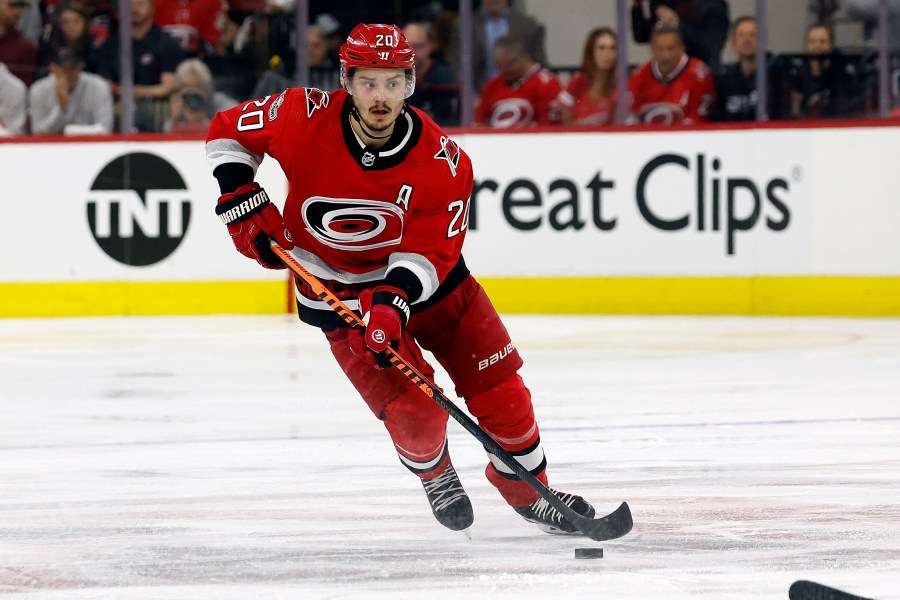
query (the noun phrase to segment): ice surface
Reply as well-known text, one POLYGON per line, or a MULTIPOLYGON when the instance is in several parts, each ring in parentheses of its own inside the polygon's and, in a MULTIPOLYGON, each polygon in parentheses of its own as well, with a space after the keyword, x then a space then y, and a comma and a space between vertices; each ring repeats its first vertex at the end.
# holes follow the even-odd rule
POLYGON ((484 478, 485 453, 453 420, 448 434, 455 464, 475 506, 473 540, 440 527, 430 514, 421 486, 400 464, 383 430, 335 366, 321 334, 287 317, 224 317, 0 320, 0 595, 22 598, 234 599, 323 598, 707 599, 786 598, 790 583, 803 577, 880 600, 900 597, 900 319, 509 317, 505 319, 526 362, 523 374, 532 391, 554 486, 585 495, 604 513, 628 499, 634 513, 635 531, 621 540, 603 543, 604 559, 575 560, 574 549, 594 542, 543 534, 511 511, 484 478))

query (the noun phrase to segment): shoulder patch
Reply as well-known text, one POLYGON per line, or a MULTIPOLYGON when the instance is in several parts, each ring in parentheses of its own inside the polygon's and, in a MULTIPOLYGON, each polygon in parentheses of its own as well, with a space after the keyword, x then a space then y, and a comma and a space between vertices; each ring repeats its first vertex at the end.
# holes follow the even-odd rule
POLYGON ((458 146, 453 140, 446 136, 441 136, 440 140, 441 148, 435 155, 433 159, 442 160, 446 160, 449 166, 452 176, 455 177, 457 173, 457 168, 460 156, 460 151, 458 146))
POLYGON ((277 117, 279 107, 283 104, 287 90, 284 90, 276 99, 272 104, 269 109, 268 116, 269 122, 274 121, 277 117))
POLYGON ((328 93, 316 88, 306 88, 307 112, 310 118, 317 109, 328 107, 327 106, 329 102, 329 97, 328 93))

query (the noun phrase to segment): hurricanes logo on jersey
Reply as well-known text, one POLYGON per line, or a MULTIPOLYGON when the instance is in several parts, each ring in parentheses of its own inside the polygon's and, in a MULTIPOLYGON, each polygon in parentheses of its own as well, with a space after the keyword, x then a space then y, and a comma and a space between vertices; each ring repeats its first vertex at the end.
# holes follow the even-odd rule
POLYGON ((496 128, 508 128, 525 126, 529 124, 533 121, 535 112, 534 108, 528 100, 523 98, 508 98, 499 101, 494 105, 490 119, 491 125, 496 128))
POLYGON ((301 208, 301 215, 307 232, 320 243, 333 248, 351 251, 363 251, 382 247, 399 245, 403 230, 403 210, 392 204, 375 200, 332 198, 314 196, 305 200, 301 208))
POLYGON ((447 161, 453 177, 456 177, 460 154, 459 146, 452 140, 444 135, 440 137, 441 148, 433 158, 440 160, 442 159, 447 161))
POLYGON ((682 122, 685 117, 684 111, 680 105, 668 102, 658 102, 645 105, 639 109, 639 117, 642 123, 649 124, 661 124, 668 125, 682 122))
POLYGON ((316 88, 307 88, 306 93, 308 116, 309 118, 318 109, 327 107, 329 101, 329 97, 328 93, 316 88))

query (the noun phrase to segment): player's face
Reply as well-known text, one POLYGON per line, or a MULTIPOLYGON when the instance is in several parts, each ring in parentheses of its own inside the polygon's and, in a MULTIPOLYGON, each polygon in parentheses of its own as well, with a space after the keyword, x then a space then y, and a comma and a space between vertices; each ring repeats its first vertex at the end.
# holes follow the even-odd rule
POLYGON ((350 81, 349 90, 354 104, 361 119, 367 128, 375 132, 385 131, 391 127, 399 115, 406 97, 406 75, 403 69, 356 69, 350 81))
POLYGON ((593 55, 595 64, 599 70, 608 71, 614 67, 617 59, 617 47, 615 38, 607 34, 599 35, 594 43, 593 55))
POLYGON ((750 20, 744 20, 735 29, 733 35, 733 45, 735 52, 740 59, 749 59, 755 57, 757 46, 756 23, 750 20))
POLYGON ((673 71, 678 65, 684 52, 684 47, 676 33, 660 33, 653 37, 651 43, 651 53, 657 64, 659 70, 663 75, 667 75, 673 71))

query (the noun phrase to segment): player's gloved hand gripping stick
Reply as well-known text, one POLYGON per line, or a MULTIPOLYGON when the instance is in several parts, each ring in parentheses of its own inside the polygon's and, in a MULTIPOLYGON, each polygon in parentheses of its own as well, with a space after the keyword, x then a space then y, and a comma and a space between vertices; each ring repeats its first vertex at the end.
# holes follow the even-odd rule
POLYGON ((359 296, 360 310, 366 328, 353 328, 350 333, 349 342, 351 351, 360 358, 379 368, 387 368, 391 366, 385 350, 389 346, 396 351, 399 347, 399 342, 403 328, 409 320, 410 312, 406 295, 402 290, 389 286, 378 286, 360 291, 359 296))
POLYGON ((254 259, 262 266, 271 269, 283 269, 282 261, 272 252, 268 242, 269 238, 275 238, 281 246, 289 249, 293 248, 288 231, 284 226, 282 217, 277 207, 272 203, 264 190, 258 183, 253 182, 242 186, 233 192, 220 195, 216 209, 216 213, 225 224, 237 250, 249 258, 254 259))
MULTIPOLYGON (((384 351, 391 366, 400 370, 424 393, 435 401, 483 445, 487 451, 497 457, 523 481, 534 490, 586 536, 594 540, 601 541, 619 538, 631 531, 633 524, 632 517, 628 504, 624 502, 613 512, 605 516, 591 519, 574 511, 516 460, 484 431, 480 426, 451 401, 423 375, 390 346, 386 345, 384 351)), ((277 242, 272 239, 271 248, 289 270, 302 280, 350 326, 359 330, 365 330, 366 326, 360 318, 297 261, 294 256, 277 242)))

